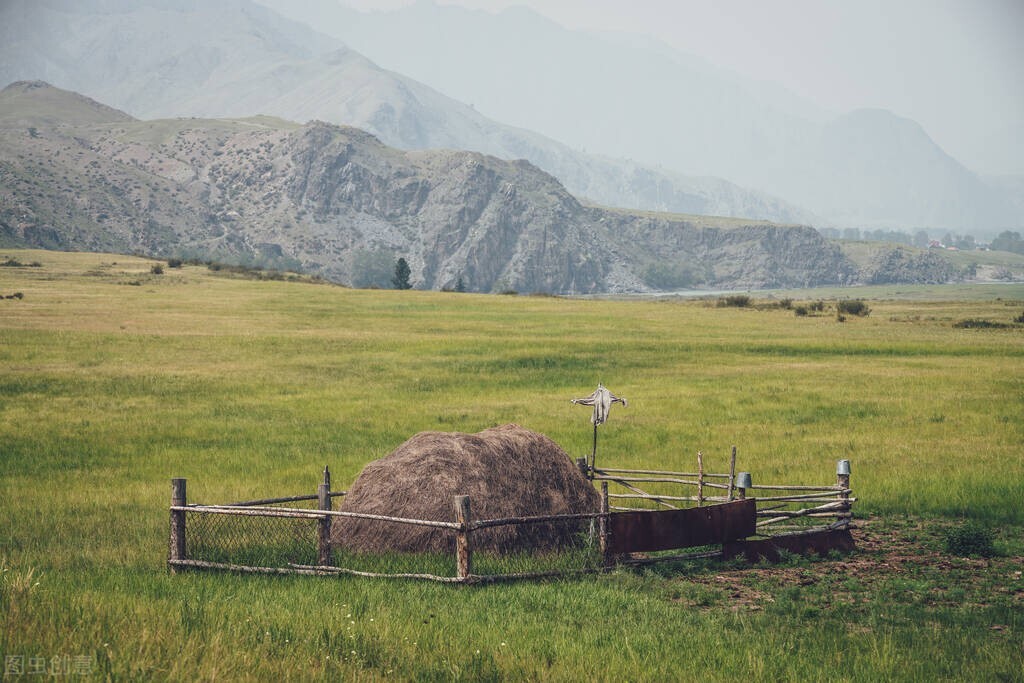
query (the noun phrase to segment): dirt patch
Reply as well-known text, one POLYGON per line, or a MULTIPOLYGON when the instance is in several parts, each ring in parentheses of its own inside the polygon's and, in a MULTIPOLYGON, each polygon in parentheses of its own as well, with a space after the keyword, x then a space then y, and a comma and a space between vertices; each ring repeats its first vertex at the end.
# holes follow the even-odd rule
MULTIPOLYGON (((859 521, 853 532, 857 550, 838 559, 794 560, 794 564, 741 566, 688 574, 684 580, 714 590, 736 610, 759 610, 776 601, 779 595, 798 592, 820 607, 832 605, 856 605, 879 599, 914 603, 929 606, 962 606, 985 607, 997 600, 1009 600, 1018 605, 1024 605, 1024 555, 1007 555, 990 558, 964 558, 950 556, 941 549, 941 525, 917 521, 894 524, 876 520, 859 521)), ((688 604, 686 596, 677 600, 688 604)))

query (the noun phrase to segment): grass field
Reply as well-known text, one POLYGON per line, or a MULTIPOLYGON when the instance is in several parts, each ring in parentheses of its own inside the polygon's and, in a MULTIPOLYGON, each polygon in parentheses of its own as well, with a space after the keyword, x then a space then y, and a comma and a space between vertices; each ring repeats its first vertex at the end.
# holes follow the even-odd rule
MULTIPOLYGON (((9 250, 1 254, 0 283, 0 314, 0 650, 10 671, 55 664, 110 680, 766 680, 1024 680, 1024 325, 1024 285, 915 290, 912 296, 871 299, 871 314, 838 323, 834 312, 798 317, 787 309, 716 307, 713 301, 608 301, 347 289, 309 282, 256 280, 193 265, 151 274, 153 262, 135 257, 9 250), (851 459, 862 552, 841 560, 797 561, 775 569, 699 563, 546 582, 462 588, 407 582, 190 573, 171 577, 166 570, 169 479, 187 476, 191 502, 215 502, 314 491, 325 463, 342 485, 418 430, 472 431, 512 421, 548 435, 575 457, 590 450, 589 411, 567 400, 588 394, 599 381, 630 401, 602 429, 599 465, 691 470, 699 448, 710 471, 724 470, 732 444, 755 481, 820 484, 833 480, 836 459, 851 459), (955 558, 943 550, 943 532, 967 517, 992 527, 999 555, 986 559, 955 558), (959 329, 953 324, 966 318, 1006 324, 1003 328, 959 329)), ((822 293, 787 293, 810 302, 822 293)))

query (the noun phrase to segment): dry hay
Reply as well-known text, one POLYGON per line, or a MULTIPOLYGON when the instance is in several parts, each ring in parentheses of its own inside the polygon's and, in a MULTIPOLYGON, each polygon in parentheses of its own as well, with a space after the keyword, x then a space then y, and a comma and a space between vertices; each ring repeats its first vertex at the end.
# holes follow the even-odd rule
MULTIPOLYGON (((389 455, 366 466, 343 500, 341 510, 423 520, 455 521, 453 498, 458 495, 470 495, 473 520, 599 511, 600 496, 564 451, 548 437, 510 423, 474 434, 435 432, 422 432, 409 439, 389 455)), ((452 530, 348 518, 334 518, 332 540, 337 546, 359 552, 453 552, 456 537, 452 530)), ((505 552, 532 549, 548 550, 574 544, 588 524, 587 520, 493 527, 473 532, 472 547, 505 552)))

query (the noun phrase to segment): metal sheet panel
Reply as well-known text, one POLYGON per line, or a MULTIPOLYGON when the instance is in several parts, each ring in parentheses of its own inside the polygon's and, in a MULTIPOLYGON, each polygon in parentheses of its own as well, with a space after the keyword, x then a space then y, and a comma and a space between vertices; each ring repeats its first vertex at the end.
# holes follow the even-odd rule
POLYGON ((756 532, 756 502, 751 499, 680 510, 632 511, 616 513, 609 516, 609 551, 615 554, 664 550, 716 544, 748 537, 756 532))
POLYGON ((761 540, 740 540, 724 544, 722 557, 729 559, 743 555, 749 562, 756 562, 762 559, 772 562, 778 562, 782 557, 781 550, 792 554, 807 555, 812 553, 823 556, 832 551, 848 552, 855 549, 854 540, 849 528, 820 530, 776 536, 761 540))

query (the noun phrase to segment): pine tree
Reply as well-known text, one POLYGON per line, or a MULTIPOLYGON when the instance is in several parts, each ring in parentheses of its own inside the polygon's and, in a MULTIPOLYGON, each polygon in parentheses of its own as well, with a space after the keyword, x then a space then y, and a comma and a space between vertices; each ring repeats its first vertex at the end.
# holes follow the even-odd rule
POLYGON ((404 258, 400 257, 396 263, 394 276, 392 282, 395 288, 401 290, 413 288, 409 280, 411 272, 410 268, 407 262, 404 258))

